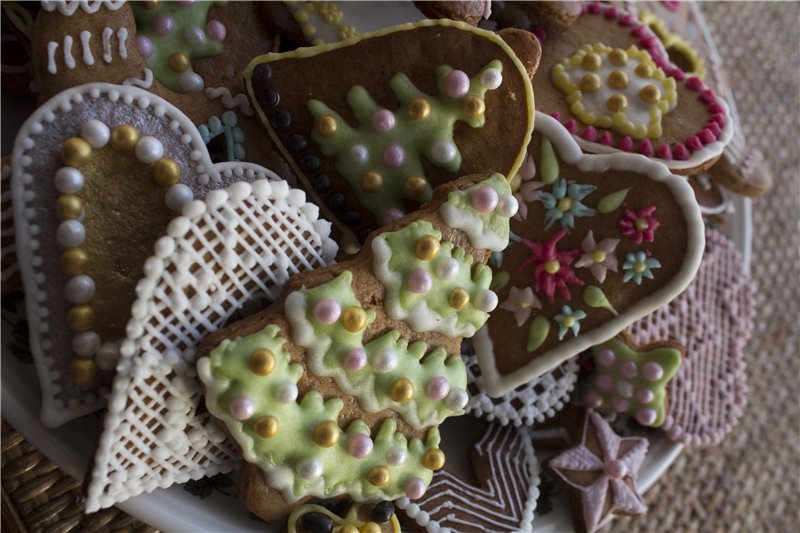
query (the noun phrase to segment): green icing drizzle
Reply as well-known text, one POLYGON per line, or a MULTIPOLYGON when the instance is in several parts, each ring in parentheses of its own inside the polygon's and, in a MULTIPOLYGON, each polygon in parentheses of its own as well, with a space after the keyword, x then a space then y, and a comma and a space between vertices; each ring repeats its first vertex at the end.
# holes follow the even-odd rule
POLYGON ((490 287, 494 291, 498 291, 506 286, 510 279, 510 273, 506 271, 500 271, 495 273, 490 287))
POLYGON ((354 420, 328 448, 317 444, 314 437, 316 426, 325 421, 336 422, 343 405, 340 398, 324 400, 318 391, 309 391, 299 401, 285 396, 285 389, 295 386, 303 372, 302 366, 290 363, 289 354, 282 348, 288 339, 281 337, 278 326, 270 325, 255 334, 221 342, 209 355, 198 362, 199 375, 206 387, 206 404, 210 412, 225 423, 230 433, 242 449, 245 459, 265 469, 269 485, 281 490, 288 503, 309 495, 326 498, 346 492, 359 501, 369 498, 394 499, 402 495, 408 483, 415 477, 429 484, 433 473, 422 465, 425 450, 438 447, 440 437, 437 429, 428 430, 424 442, 416 438, 409 440, 396 430, 396 422, 391 418, 383 422, 373 440, 373 450, 361 460, 348 452, 348 438, 355 433, 370 435, 369 427, 361 420, 354 420), (271 373, 263 377, 252 372, 249 365, 252 352, 264 348, 271 350, 275 357, 275 365, 271 373), (229 405, 242 396, 252 399, 255 405, 252 416, 242 422, 231 415, 229 405), (266 416, 274 416, 278 421, 278 431, 271 437, 262 437, 256 429, 258 420, 266 416), (389 469, 389 483, 379 488, 365 480, 369 472, 379 465, 389 469), (386 462, 387 453, 399 449, 407 454, 402 464, 393 465, 386 462), (312 462, 316 462, 318 476, 303 476, 312 462))
MULTIPOLYGON (((313 309, 318 302, 328 299, 339 303, 342 309, 353 306, 361 308, 352 289, 352 272, 346 271, 333 280, 314 288, 295 291, 287 297, 285 306, 295 342, 308 350, 306 360, 312 372, 318 375, 331 376, 345 392, 357 397, 363 409, 373 412, 388 408, 398 413, 411 425, 418 428, 440 423, 448 416, 464 414, 458 397, 466 388, 466 370, 463 362, 459 356, 449 357, 444 349, 439 347, 429 351, 428 345, 422 342, 409 343, 407 339, 402 339, 397 331, 391 331, 364 344, 362 331, 355 333, 348 331, 340 320, 330 325, 322 325, 314 318, 313 309), (433 399, 426 394, 427 383, 434 377, 446 378, 452 395, 448 398, 433 399), (413 397, 401 403, 391 399, 390 388, 401 378, 409 379, 413 387, 413 397), (361 348, 366 354, 367 365, 358 370, 349 370, 345 364, 348 353, 361 348), (387 357, 396 362, 392 365, 386 365, 387 357)), ((369 308, 366 312, 370 324, 374 318, 375 312, 369 308)))
POLYGON ((609 194, 602 198, 597 205, 597 209, 600 213, 607 214, 613 212, 621 206, 625 199, 630 188, 626 188, 609 194))
POLYGON ((202 79, 192 71, 191 60, 219 55, 223 52, 223 44, 213 39, 205 29, 208 11, 211 7, 226 5, 225 1, 203 1, 188 5, 182 5, 176 2, 159 2, 155 7, 146 7, 145 2, 130 2, 136 20, 137 45, 142 56, 158 81, 173 91, 181 93, 198 91, 203 89, 202 79), (176 72, 169 67, 169 57, 175 53, 184 53, 189 67, 183 72, 176 72), (157 20, 160 16, 162 21, 168 18, 173 22, 174 29, 166 35, 160 35, 156 30, 157 20), (139 45, 142 38, 149 39, 155 52, 149 57, 145 57, 144 49, 139 45), (194 34, 203 37, 190 40, 189 36, 194 34))
POLYGON ((466 95, 457 99, 448 96, 444 88, 444 77, 454 69, 446 65, 439 66, 436 71, 439 96, 435 97, 419 91, 404 73, 396 73, 388 83, 400 103, 400 108, 393 113, 394 126, 389 131, 378 131, 373 124, 373 115, 384 108, 373 100, 362 86, 354 86, 348 91, 347 100, 356 120, 356 127, 351 126, 344 118, 321 101, 313 99, 308 102, 308 108, 317 122, 323 116, 334 117, 336 126, 335 133, 325 137, 316 126, 310 135, 325 156, 336 158, 335 169, 348 181, 361 204, 369 208, 379 223, 389 209, 403 209, 403 197, 425 203, 431 198, 432 187, 425 181, 418 194, 410 194, 406 189, 406 179, 413 176, 425 178, 422 162, 423 157, 433 164, 450 172, 457 172, 461 164, 461 155, 453 140, 453 129, 456 122, 461 120, 473 128, 481 128, 485 121, 484 112, 468 114, 465 103, 469 97, 476 97, 483 106, 483 98, 488 89, 481 82, 481 75, 490 69, 502 72, 502 62, 493 59, 483 70, 472 77, 466 95), (430 112, 426 119, 413 120, 410 110, 414 99, 424 99, 430 107, 430 112), (404 156, 400 166, 390 166, 385 159, 384 152, 392 144, 402 149, 404 156), (449 161, 437 160, 432 154, 436 143, 446 143, 455 153, 449 161), (367 191, 361 182, 367 172, 377 172, 383 184, 367 191), (356 146, 365 147, 368 154, 365 162, 352 158, 352 149, 356 146))
POLYGON ((582 295, 584 303, 590 307, 595 308, 601 308, 606 309, 616 316, 618 313, 607 298, 602 290, 598 286, 589 285, 584 290, 582 295))
POLYGON ((538 315, 533 320, 529 328, 527 344, 526 348, 528 352, 532 352, 539 348, 545 341, 550 331, 550 323, 546 316, 538 315))
POLYGON ((539 168, 543 183, 547 184, 551 184, 559 177, 559 167, 552 145, 548 139, 543 139, 541 147, 541 161, 539 165, 539 168))

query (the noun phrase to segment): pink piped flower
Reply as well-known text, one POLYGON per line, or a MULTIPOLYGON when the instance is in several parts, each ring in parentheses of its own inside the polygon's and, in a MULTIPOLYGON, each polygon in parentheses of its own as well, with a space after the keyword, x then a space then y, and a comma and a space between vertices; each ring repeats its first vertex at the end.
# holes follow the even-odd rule
POLYGON ((518 204, 518 210, 514 218, 519 221, 526 221, 528 212, 528 204, 536 201, 541 193, 540 189, 544 186, 543 182, 534 180, 537 171, 535 162, 532 156, 529 154, 518 172, 521 184, 518 190, 514 192, 514 196, 517 200, 518 204))
POLYGON ((619 242, 619 239, 606 238, 597 243, 593 236, 593 232, 590 230, 582 242, 581 246, 584 253, 575 264, 576 268, 588 268, 593 276, 602 284, 606 277, 607 271, 617 272, 618 261, 614 253, 619 242))
POLYGON ((651 214, 656 210, 656 206, 650 206, 637 211, 639 212, 627 208, 619 222, 620 228, 623 235, 630 238, 636 244, 640 244, 643 242, 653 242, 655 232, 661 223, 651 214))
POLYGON ((549 241, 543 241, 533 242, 527 239, 522 239, 522 244, 530 250, 531 254, 520 265, 517 271, 522 272, 533 264, 534 290, 543 292, 549 303, 554 303, 556 290, 566 302, 572 298, 567 285, 581 286, 585 284, 575 275, 572 263, 581 253, 580 249, 557 251, 557 244, 567 233, 567 229, 562 229, 553 235, 549 241))
POLYGON ((516 287, 511 287, 507 300, 499 308, 509 311, 513 314, 519 328, 527 321, 530 316, 533 309, 541 309, 541 303, 538 298, 534 295, 533 291, 529 286, 523 289, 516 287))

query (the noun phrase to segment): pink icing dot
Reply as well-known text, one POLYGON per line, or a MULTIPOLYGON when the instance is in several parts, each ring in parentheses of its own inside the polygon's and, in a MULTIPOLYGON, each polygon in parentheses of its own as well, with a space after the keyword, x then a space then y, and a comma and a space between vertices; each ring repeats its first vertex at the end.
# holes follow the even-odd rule
POLYGON ((657 415, 656 411, 652 409, 641 409, 636 412, 635 417, 640 424, 644 426, 651 426, 656 421, 657 415))
POLYGON ((686 86, 690 89, 696 91, 700 91, 703 87, 703 82, 699 77, 695 76, 690 76, 686 81, 686 86))
POLYGON ((634 146, 634 142, 630 136, 625 136, 620 140, 619 144, 619 148, 624 151, 630 152, 633 151, 634 146))
POLYGON ((424 269, 417 267, 412 270, 409 275, 406 284, 408 290, 414 293, 426 293, 432 288, 432 280, 430 274, 424 269))
POLYGON ((714 135, 715 139, 718 138, 722 130, 718 123, 712 120, 708 120, 710 121, 706 124, 706 129, 707 129, 714 135))
POLYGON ((686 74, 679 68, 678 67, 674 67, 670 69, 669 70, 668 74, 672 77, 673 77, 678 81, 682 81, 686 78, 686 74))
POLYGON ((617 14, 617 10, 614 6, 610 6, 612 7, 607 8, 604 13, 604 17, 609 20, 612 20, 616 18, 617 14))
POLYGON ((564 125, 569 132, 574 135, 578 132, 578 127, 577 122, 573 119, 569 119, 564 125))
POLYGON ((594 142, 597 138, 597 133, 596 129, 592 126, 587 126, 589 127, 586 127, 582 135, 583 139, 584 139, 590 142, 594 142))
POLYGON ((672 160, 672 151, 669 145, 665 144, 661 144, 656 151, 657 156, 661 159, 666 160, 672 160))
POLYGON ((723 114, 725 111, 725 109, 720 102, 715 101, 710 104, 709 103, 708 109, 710 113, 715 114, 723 114))
POLYGON ((391 144, 386 147, 383 153, 383 157, 384 161, 387 166, 396 168, 401 166, 403 164, 405 155, 404 149, 398 144, 391 144))
POLYGON ((612 134, 608 131, 604 131, 599 137, 598 142, 604 145, 610 146, 613 142, 612 134))
POLYGON ((539 41, 542 42, 546 39, 547 35, 547 33, 545 29, 541 27, 537 26, 534 26, 532 30, 530 30, 539 41))
POLYGON ((378 131, 384 133, 389 131, 395 126, 395 117, 393 113, 387 109, 380 109, 373 114, 372 121, 373 127, 378 131))
POLYGON ((426 388, 426 393, 429 398, 436 400, 440 400, 446 397, 449 391, 449 382, 445 377, 437 376, 429 381, 426 388))
POLYGON ((175 28, 175 22, 173 18, 168 15, 163 14, 158 16, 157 16, 154 22, 155 32, 162 36, 170 35, 175 28))
POLYGON ((716 137, 713 132, 706 128, 702 130, 698 133, 698 139, 705 144, 709 144, 715 141, 716 137))
POLYGON ((621 460, 617 459, 613 459, 606 462, 604 466, 604 474, 613 479, 622 479, 627 473, 627 468, 625 464, 621 460))
POLYGON ((357 371, 361 369, 365 366, 367 361, 367 357, 366 353, 363 349, 359 348, 354 348, 348 352, 345 358, 344 364, 348 371, 357 371))
POLYGON ((656 381, 662 378, 664 372, 662 366, 652 361, 644 364, 642 368, 642 374, 647 380, 652 381, 656 381))
POLYGON ((631 26, 635 24, 636 23, 636 19, 634 17, 631 13, 628 13, 622 17, 619 21, 620 24, 624 26, 631 26))
POLYGON ((638 371, 636 363, 632 361, 625 361, 620 367, 620 371, 623 376, 627 379, 632 379, 636 377, 638 373, 638 371))
POLYGON ((590 4, 586 7, 587 11, 592 14, 599 14, 602 10, 600 4, 595 2, 590 4))
POLYGON ((369 455, 373 449, 373 440, 367 435, 355 432, 349 436, 347 442, 347 451, 353 456, 360 459, 369 455))
POLYGON ((677 160, 687 160, 690 156, 690 152, 688 148, 682 143, 678 143, 674 145, 673 151, 674 155, 677 160))
POLYGON ((558 111, 551 113, 551 116, 556 120, 560 122, 561 120, 561 116, 560 112, 556 112, 558 111))
POLYGON ((313 311, 315 319, 320 323, 324 325, 329 325, 334 323, 339 319, 341 312, 341 308, 338 303, 330 299, 323 299, 316 303, 313 311))
POLYGON ((628 401, 620 397, 614 397, 611 401, 611 407, 618 413, 623 413, 627 411, 629 407, 628 401))
POLYGON ((688 149, 692 151, 697 151, 703 148, 703 144, 698 136, 692 135, 686 139, 685 145, 688 149))
POLYGON ((395 221, 403 217, 404 213, 399 209, 395 208, 391 208, 384 213, 383 218, 383 224, 386 225, 390 224, 395 221))
POLYGON ((645 25, 641 25, 634 28, 631 32, 631 34, 635 37, 640 38, 644 36, 648 31, 648 29, 645 25))
POLYGON ((654 398, 654 393, 652 390, 644 388, 638 388, 635 392, 635 396, 638 401, 646 404, 651 402, 654 398))
POLYGON ((155 52, 155 48, 152 41, 148 37, 142 36, 137 36, 136 41, 136 45, 139 52, 144 59, 150 58, 155 52))
POLYGON ((642 39, 641 44, 646 48, 654 48, 658 46, 658 39, 654 34, 653 36, 652 34, 647 36, 642 39))
POLYGON ((707 88, 701 91, 698 97, 700 101, 706 104, 709 104, 716 101, 716 97, 713 90, 707 88))
POLYGON ((720 128, 724 127, 726 123, 726 119, 724 114, 722 113, 716 113, 710 117, 710 120, 717 124, 720 128))
POLYGON ((598 389, 605 391, 607 391, 611 389, 613 385, 613 379, 608 374, 602 374, 597 377, 596 382, 598 389))
POLYGON ((498 196, 496 191, 490 187, 481 187, 472 194, 472 206, 478 211, 482 213, 488 213, 494 210, 498 202, 498 196))
POLYGON ((216 20, 210 20, 207 25, 207 31, 211 38, 217 41, 221 41, 225 39, 226 33, 226 28, 220 21, 216 20))
POLYGON ((425 494, 426 490, 426 486, 424 482, 421 478, 413 477, 406 486, 405 492, 406 496, 410 499, 419 499, 425 494))
POLYGON ((460 98, 467 94, 470 86, 470 80, 466 73, 460 70, 454 70, 447 74, 443 80, 445 91, 451 98, 460 98))
POLYGON ((253 415, 255 408, 254 400, 246 396, 239 396, 232 400, 229 405, 229 412, 238 420, 247 420, 253 415))
POLYGON ((654 150, 651 142, 649 139, 645 139, 640 142, 639 152, 644 155, 651 158, 654 154, 654 150))
POLYGON ((602 403, 602 399, 599 395, 592 391, 586 391, 584 395, 584 402, 587 407, 591 408, 595 408, 599 407, 602 403))
POLYGON ((616 353, 609 349, 603 349, 598 355, 598 360, 601 365, 607 367, 611 367, 614 363, 616 359, 616 353))

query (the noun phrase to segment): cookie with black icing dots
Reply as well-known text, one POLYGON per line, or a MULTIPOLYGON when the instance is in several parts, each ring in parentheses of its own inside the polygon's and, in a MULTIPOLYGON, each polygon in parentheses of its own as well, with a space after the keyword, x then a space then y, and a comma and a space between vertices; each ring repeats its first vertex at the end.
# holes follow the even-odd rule
POLYGON ((529 78, 538 63, 538 42, 530 35, 521 48, 517 42, 513 50, 500 36, 460 23, 445 20, 418 22, 359 36, 340 43, 255 58, 246 71, 248 92, 270 134, 302 180, 305 187, 320 199, 320 203, 338 222, 340 231, 349 237, 346 251, 355 252, 355 240, 362 242, 370 232, 429 201, 433 188, 460 175, 489 170, 512 175, 520 165, 532 126, 533 99, 529 78))

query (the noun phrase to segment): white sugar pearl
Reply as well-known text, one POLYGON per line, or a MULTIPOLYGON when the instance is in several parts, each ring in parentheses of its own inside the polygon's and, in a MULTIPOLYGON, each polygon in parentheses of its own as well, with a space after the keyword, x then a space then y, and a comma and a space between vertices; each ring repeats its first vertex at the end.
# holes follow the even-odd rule
POLYGON ((487 89, 492 90, 497 89, 502 82, 502 74, 498 69, 492 68, 484 70, 480 77, 480 81, 481 85, 487 89))
POLYGON ((308 459, 303 461, 298 465, 297 470, 298 475, 303 478, 309 480, 315 480, 321 476, 323 471, 321 463, 314 459, 308 459))
POLYGON ((95 356, 95 359, 98 367, 102 370, 112 370, 115 368, 120 354, 118 344, 115 342, 106 342, 101 345, 95 356))
POLYGON ((135 146, 134 152, 137 159, 143 163, 148 164, 154 163, 162 157, 164 153, 164 148, 161 142, 156 138, 149 136, 144 136, 139 139, 135 146))
POLYGON ((179 213, 182 210, 183 206, 187 204, 193 200, 193 192, 188 186, 179 183, 171 186, 167 191, 165 195, 165 202, 168 208, 179 213))
POLYGON ((390 349, 382 349, 375 357, 372 364, 373 367, 377 372, 382 373, 390 372, 396 368, 398 362, 396 353, 390 349))
POLYGON ((497 294, 490 290, 484 290, 479 292, 476 296, 475 303, 476 308, 487 313, 493 311, 496 307, 498 303, 498 299, 497 294))
POLYGON ((86 304, 95 296, 95 284, 93 279, 87 275, 78 275, 68 280, 64 288, 64 293, 65 297, 70 303, 77 304, 86 304))
POLYGON ((457 274, 459 270, 459 265, 457 261, 453 258, 449 257, 445 257, 440 260, 436 268, 437 276, 445 280, 453 279, 457 274))
POLYGON ((185 92, 197 92, 203 89, 204 85, 203 78, 198 74, 191 72, 184 72, 179 79, 179 87, 185 92))
POLYGON ((85 357, 91 357, 99 350, 101 343, 99 336, 94 332, 83 332, 73 337, 72 344, 72 349, 78 356, 85 357))
POLYGON ((99 120, 91 119, 82 126, 81 133, 81 137, 93 148, 100 148, 104 146, 109 142, 110 136, 110 130, 108 126, 99 120))
POLYGON ((65 248, 73 248, 81 245, 85 239, 85 229, 83 225, 80 221, 73 219, 62 221, 58 227, 56 236, 59 244, 65 248))
POLYGON ((369 152, 366 146, 362 145, 354 145, 350 150, 350 155, 352 159, 355 163, 362 164, 366 163, 369 156, 369 152))
POLYGON ((447 406, 450 410, 457 411, 464 408, 468 401, 468 395, 466 391, 462 389, 452 389, 448 395, 445 401, 447 406))
POLYGON ((502 216, 506 217, 510 217, 514 216, 517 212, 519 205, 517 199, 512 195, 505 195, 500 197, 496 211, 502 216))
POLYGON ((187 40, 192 44, 196 46, 203 45, 206 41, 206 36, 204 31, 200 28, 196 26, 191 26, 185 30, 184 35, 187 40))
POLYGON ((388 451, 386 455, 386 459, 389 464, 393 466, 397 466, 402 465, 405 461, 407 457, 407 453, 405 449, 397 447, 399 448, 393 448, 388 451))
POLYGON ((60 167, 55 175, 55 188, 61 193, 69 194, 70 193, 75 193, 81 190, 84 185, 84 178, 81 172, 75 168, 71 167, 60 167))
POLYGON ((298 391, 297 387, 294 383, 290 382, 285 382, 276 388, 275 395, 277 400, 282 403, 289 403, 295 401, 298 395, 298 391))
POLYGON ((452 143, 445 141, 436 141, 431 148, 431 156, 433 160, 439 163, 447 163, 453 160, 457 154, 456 148, 452 143))

